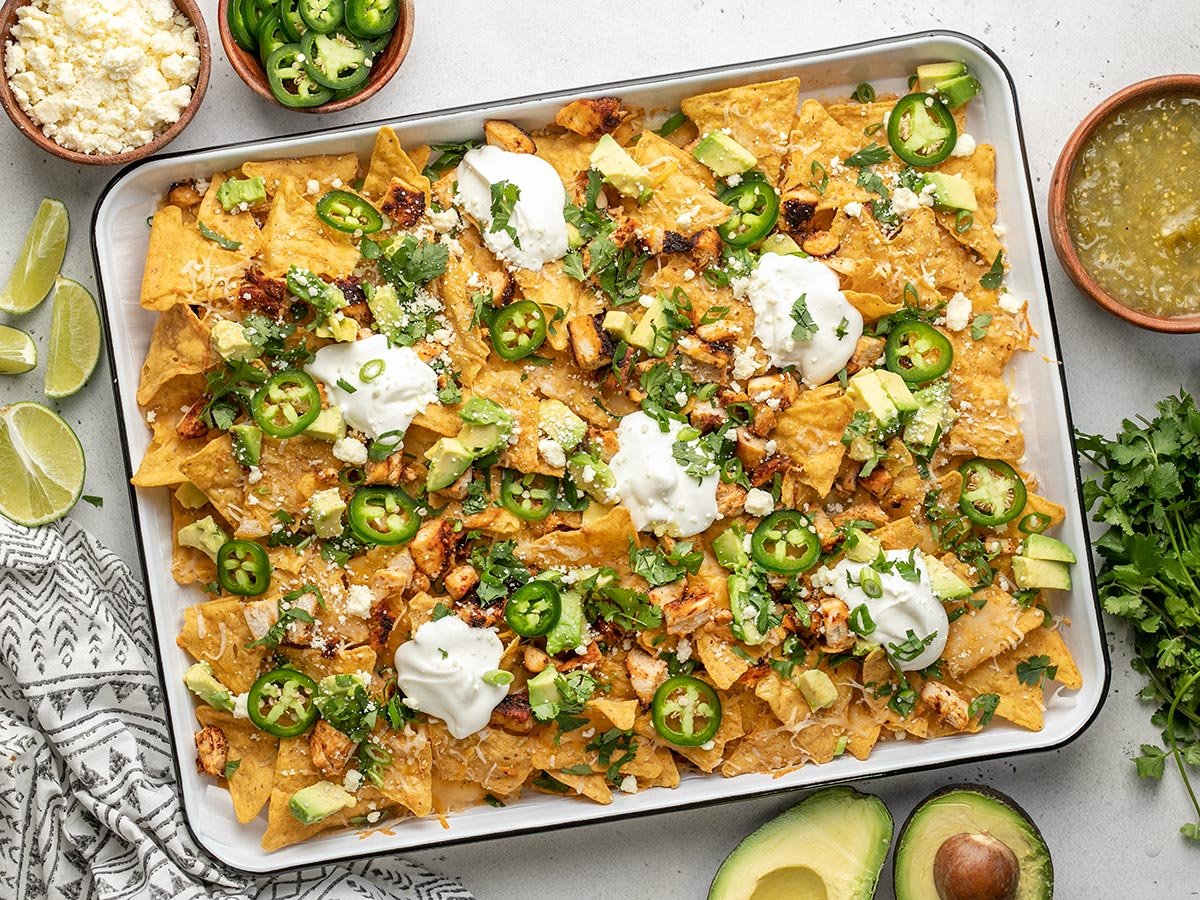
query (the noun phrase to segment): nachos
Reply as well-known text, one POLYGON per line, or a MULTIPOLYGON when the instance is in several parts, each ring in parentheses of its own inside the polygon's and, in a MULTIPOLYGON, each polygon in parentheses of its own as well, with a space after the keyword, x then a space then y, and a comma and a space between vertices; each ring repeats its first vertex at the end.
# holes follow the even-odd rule
POLYGON ((675 787, 684 773, 783 773, 848 754, 864 760, 878 742, 979 732, 996 718, 1039 730, 1045 681, 1077 689, 1081 677, 1060 634, 1054 591, 1070 587, 1071 550, 1043 533, 1063 520, 1064 508, 1038 494, 1004 369, 1033 339, 1023 303, 1008 292, 996 208, 994 149, 964 131, 974 78, 957 62, 921 72, 910 96, 803 102, 795 77, 686 98, 678 112, 638 110, 615 97, 575 100, 535 132, 495 119, 464 143, 408 147, 384 127, 368 160, 349 155, 257 162, 172 189, 153 221, 141 303, 158 314, 137 397, 153 436, 133 483, 171 492, 175 580, 194 589, 177 642, 195 661, 184 680, 197 699, 197 766, 228 789, 239 821, 267 817, 262 846, 273 850, 331 829, 513 802, 529 790, 609 803, 615 793, 675 787))

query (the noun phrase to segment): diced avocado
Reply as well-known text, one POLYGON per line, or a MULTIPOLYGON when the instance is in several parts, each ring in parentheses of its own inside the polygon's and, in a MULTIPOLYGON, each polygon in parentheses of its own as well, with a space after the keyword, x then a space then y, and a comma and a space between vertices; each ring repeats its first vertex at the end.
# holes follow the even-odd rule
POLYGON ((240 323, 229 320, 220 320, 213 325, 210 331, 210 340, 214 350, 226 361, 244 361, 253 359, 259 356, 259 351, 247 337, 244 328, 240 323))
POLYGON ((573 224, 569 222, 566 225, 568 236, 568 249, 578 249, 587 243, 578 228, 573 224))
POLYGON ((593 454, 585 452, 577 452, 568 458, 567 469, 576 485, 593 499, 602 502, 609 502, 609 493, 615 486, 615 478, 609 465, 593 454))
POLYGON ((1050 589, 1069 590, 1072 585, 1070 571, 1067 563, 1058 561, 1041 559, 1018 555, 1012 559, 1014 577, 1020 589, 1050 589))
POLYGON ((604 176, 604 180, 624 196, 639 199, 647 198, 651 190, 651 174, 633 159, 628 153, 611 135, 605 134, 600 139, 591 153, 589 161, 591 168, 596 170, 604 176))
POLYGON ((493 424, 487 425, 465 424, 459 433, 458 439, 472 454, 475 459, 494 452, 504 446, 506 439, 502 436, 500 427, 493 424))
POLYGON ((476 457, 474 451, 458 438, 442 437, 426 451, 425 456, 429 463, 427 472, 426 491, 442 490, 455 482, 470 466, 476 457))
POLYGON ((346 509, 346 505, 337 488, 329 488, 315 493, 311 496, 309 506, 309 513, 317 536, 323 539, 328 539, 340 536, 343 532, 342 517, 346 509))
POLYGON ((232 440, 232 452, 235 459, 241 466, 248 467, 256 466, 260 463, 263 434, 258 426, 248 423, 241 423, 232 426, 229 430, 232 440))
POLYGON ((960 175, 940 172, 930 172, 925 175, 925 182, 934 188, 932 195, 934 204, 937 208, 949 210, 963 210, 973 212, 979 208, 973 185, 960 175))
POLYGON ((760 253, 772 253, 780 255, 796 255, 807 256, 793 238, 781 232, 776 232, 765 239, 760 246, 760 253))
POLYGON ((368 293, 368 306, 374 319, 376 330, 390 337, 395 335, 402 326, 404 318, 397 293, 394 287, 390 283, 375 288, 368 293))
POLYGON ((861 529, 855 528, 848 535, 844 545, 846 559, 857 562, 871 562, 877 559, 883 551, 882 545, 880 541, 861 529))
POLYGON ((601 519, 611 511, 612 507, 603 502, 591 502, 582 510, 581 517, 581 521, 584 526, 589 525, 601 519))
POLYGON ((584 619, 582 595, 577 591, 566 590, 560 592, 562 606, 559 621, 546 637, 546 652, 551 655, 580 646, 584 638, 584 619))
POLYGON ((627 312, 613 310, 606 313, 603 322, 603 329, 619 340, 630 342, 636 326, 635 320, 627 312))
POLYGON ((850 378, 846 390, 847 395, 854 401, 856 409, 867 411, 878 424, 880 431, 887 431, 894 426, 899 416, 899 410, 888 394, 876 370, 868 368, 860 371, 850 378))
POLYGON ((1049 560, 1072 564, 1077 562, 1076 555, 1070 547, 1060 540, 1041 534, 1030 534, 1025 539, 1020 550, 1021 555, 1037 559, 1049 560))
POLYGON ((587 429, 586 422, 561 401, 556 399, 545 399, 539 402, 539 428, 542 433, 569 452, 581 443, 586 435, 587 429))
POLYGON ((308 825, 316 824, 331 815, 354 806, 357 802, 355 796, 340 786, 328 781, 320 781, 299 790, 289 799, 288 806, 290 812, 301 824, 308 825))
POLYGON ((513 415, 497 402, 486 397, 472 396, 462 406, 459 411, 459 416, 464 422, 472 424, 494 424, 498 426, 506 439, 511 432, 514 422, 513 415))
POLYGON ((726 530, 712 542, 712 549, 719 564, 730 571, 736 571, 750 564, 750 559, 744 547, 744 541, 745 529, 735 526, 726 530))
POLYGON ((669 348, 659 346, 664 343, 662 330, 666 327, 668 314, 666 306, 666 299, 664 295, 658 295, 648 308, 634 329, 628 340, 630 344, 658 356, 664 356, 669 348))
POLYGON ((937 94, 946 106, 952 109, 962 106, 980 92, 981 88, 980 83, 975 75, 968 74, 938 82, 936 88, 937 94))
POLYGON ((540 710, 544 714, 539 718, 553 718, 553 714, 546 714, 552 709, 556 709, 561 700, 561 695, 557 685, 557 671, 553 665, 549 665, 530 679, 527 684, 530 705, 536 718, 540 710))
POLYGON ((830 706, 837 700, 838 694, 837 688, 825 671, 817 669, 810 669, 800 673, 797 679, 799 687, 811 709, 815 712, 830 706))
POLYGON ((342 412, 339 407, 333 406, 321 410, 317 417, 303 433, 309 437, 330 442, 335 442, 347 436, 347 426, 342 412))
POLYGON ((886 393, 900 412, 909 412, 918 409, 918 404, 907 384, 900 375, 884 368, 875 371, 886 393))
POLYGON ((234 699, 230 690, 218 681, 214 675, 210 664, 206 661, 194 663, 185 673, 183 679, 185 686, 207 704, 219 710, 232 712, 234 708, 234 699))
POLYGON ((183 482, 175 492, 175 497, 182 507, 189 510, 194 510, 203 507, 208 501, 207 496, 198 488, 190 482, 183 482))
POLYGON ((760 630, 758 623, 758 607, 752 600, 751 593, 753 585, 751 578, 744 574, 734 573, 729 576, 727 580, 730 607, 733 619, 731 630, 735 637, 747 644, 755 645, 764 642, 768 636, 760 630))
POLYGON ((223 208, 227 212, 232 212, 244 202, 248 206, 253 206, 266 200, 267 196, 265 180, 263 176, 255 176, 248 179, 229 178, 223 182, 218 190, 217 197, 223 208))
POLYGON ((1050 853, 1038 829, 1019 806, 1003 794, 982 786, 958 785, 940 789, 917 806, 901 830, 893 861, 895 900, 934 900, 953 895, 944 891, 948 882, 961 884, 966 870, 987 875, 986 881, 972 880, 979 896, 1008 897, 1017 900, 1051 900, 1053 893, 1053 868, 1050 853), (969 859, 956 860, 962 850, 969 852, 969 859))
POLYGON ((968 74, 968 69, 964 61, 950 61, 945 62, 921 65, 916 68, 918 90, 922 92, 934 91, 939 83, 968 74))
POLYGON ((746 172, 754 167, 758 161, 754 154, 740 144, 727 134, 721 131, 711 131, 700 140, 692 151, 692 155, 719 177, 725 177, 746 172))
POLYGON ((892 839, 893 821, 885 805, 876 797, 860 793, 846 786, 820 790, 753 832, 739 844, 721 865, 708 892, 708 900, 772 900, 776 898, 821 898, 829 900, 871 900, 892 839))
POLYGON ((942 432, 953 423, 954 413, 950 405, 950 390, 948 380, 942 379, 912 393, 918 407, 912 414, 903 432, 903 440, 909 447, 923 449, 932 448, 942 432))
POLYGON ((359 326, 357 321, 338 310, 329 315, 325 320, 314 329, 314 336, 329 339, 339 342, 352 342, 357 339, 359 326))
POLYGON ((177 542, 181 546, 197 549, 206 554, 215 562, 219 549, 229 540, 228 536, 220 526, 215 523, 214 518, 210 515, 184 526, 177 533, 177 542))
POLYGON ((924 555, 924 565, 929 576, 932 589, 935 596, 942 601, 959 599, 969 596, 973 593, 972 588, 965 582, 948 566, 932 555, 924 555))

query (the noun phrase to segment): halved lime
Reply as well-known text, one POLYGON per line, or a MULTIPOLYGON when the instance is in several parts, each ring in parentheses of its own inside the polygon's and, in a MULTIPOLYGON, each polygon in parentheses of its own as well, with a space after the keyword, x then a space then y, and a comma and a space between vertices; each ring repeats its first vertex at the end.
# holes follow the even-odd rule
POLYGON ((0 324, 0 374, 9 375, 22 374, 33 369, 37 362, 37 351, 36 346, 28 334, 18 329, 0 324))
POLYGON ((45 386, 46 396, 53 399, 68 397, 82 388, 94 370, 100 353, 101 333, 100 318, 95 300, 85 287, 72 280, 59 278, 56 283, 53 305, 45 386))
POLYGON ((82 493, 86 467, 82 446, 69 424, 49 408, 33 402, 21 402, 0 409, 0 514, 21 525, 34 526, 58 520, 73 508, 82 493))
POLYGON ((16 314, 26 313, 37 307, 47 296, 59 273, 66 250, 69 232, 69 217, 67 209, 61 201, 51 198, 42 200, 6 286, 0 294, 0 310, 16 314))

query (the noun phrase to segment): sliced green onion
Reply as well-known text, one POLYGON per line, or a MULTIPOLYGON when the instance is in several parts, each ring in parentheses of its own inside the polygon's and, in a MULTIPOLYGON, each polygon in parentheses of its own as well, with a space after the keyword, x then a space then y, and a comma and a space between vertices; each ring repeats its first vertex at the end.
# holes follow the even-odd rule
POLYGON ((339 378, 336 382, 337 386, 348 393, 355 393, 358 389, 343 378, 339 378))
POLYGON ((494 686, 504 686, 513 682, 514 678, 513 674, 508 671, 500 669, 495 669, 484 674, 482 680, 487 684, 494 686))

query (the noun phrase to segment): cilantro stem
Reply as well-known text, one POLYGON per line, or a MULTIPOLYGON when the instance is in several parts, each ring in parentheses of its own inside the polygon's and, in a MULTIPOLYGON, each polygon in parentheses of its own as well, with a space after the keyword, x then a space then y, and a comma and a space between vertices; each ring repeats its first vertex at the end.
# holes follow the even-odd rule
POLYGON ((1200 805, 1186 770, 1182 755, 1178 747, 1175 731, 1175 713, 1183 697, 1200 677, 1200 670, 1196 670, 1184 683, 1176 694, 1169 709, 1166 724, 1167 739, 1178 770, 1182 779, 1196 814, 1198 827, 1200 827, 1200 805))

